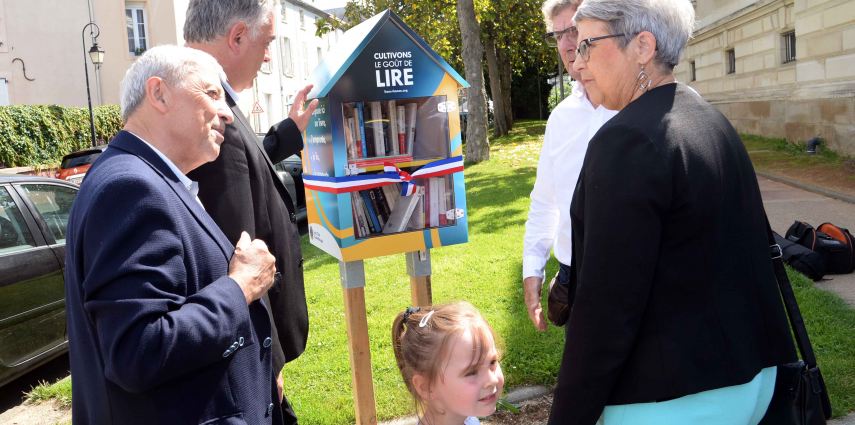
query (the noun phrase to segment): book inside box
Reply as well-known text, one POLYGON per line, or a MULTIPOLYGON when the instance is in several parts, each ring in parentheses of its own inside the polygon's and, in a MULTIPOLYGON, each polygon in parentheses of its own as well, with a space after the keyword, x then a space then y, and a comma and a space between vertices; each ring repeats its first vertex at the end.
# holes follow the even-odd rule
POLYGON ((446 95, 426 97, 378 101, 362 101, 342 103, 343 127, 347 151, 348 165, 365 171, 381 170, 384 163, 395 163, 401 168, 422 165, 433 160, 449 157, 449 140, 448 117, 446 95))
POLYGON ((351 193, 355 237, 359 239, 377 235, 420 230, 428 228, 454 225, 457 219, 453 193, 453 180, 451 175, 427 178, 418 178, 411 180, 415 187, 411 195, 402 196, 400 184, 393 184, 380 187, 351 193))

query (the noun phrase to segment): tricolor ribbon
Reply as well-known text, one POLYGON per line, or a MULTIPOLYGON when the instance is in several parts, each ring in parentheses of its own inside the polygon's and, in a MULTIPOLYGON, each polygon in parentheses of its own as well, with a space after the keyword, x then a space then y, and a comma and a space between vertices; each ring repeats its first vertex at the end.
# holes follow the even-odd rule
POLYGON ((397 183, 401 183, 402 189, 401 193, 405 196, 413 194, 415 190, 415 185, 411 183, 411 179, 441 176, 463 171, 463 156, 457 156, 428 163, 413 173, 403 171, 393 164, 389 163, 384 164, 384 173, 337 177, 303 175, 304 185, 306 189, 338 194, 359 191, 397 183))

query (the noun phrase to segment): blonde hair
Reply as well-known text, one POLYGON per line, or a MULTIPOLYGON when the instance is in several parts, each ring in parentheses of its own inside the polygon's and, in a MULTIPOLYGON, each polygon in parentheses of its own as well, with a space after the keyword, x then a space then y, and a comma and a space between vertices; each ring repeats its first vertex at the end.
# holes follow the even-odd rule
POLYGON ((431 385, 440 378, 443 366, 447 363, 453 339, 468 331, 472 331, 474 347, 468 368, 475 369, 489 356, 496 340, 494 331, 481 315, 477 309, 468 302, 463 301, 448 304, 409 309, 397 315, 392 326, 392 341, 397 364, 408 390, 414 398, 417 412, 421 415, 425 412, 425 402, 420 396, 413 383, 413 378, 416 374, 423 375, 431 385))

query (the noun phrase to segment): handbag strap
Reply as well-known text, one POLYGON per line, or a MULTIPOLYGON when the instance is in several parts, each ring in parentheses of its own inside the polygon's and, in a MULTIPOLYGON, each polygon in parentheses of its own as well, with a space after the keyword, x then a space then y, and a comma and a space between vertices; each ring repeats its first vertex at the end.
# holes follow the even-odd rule
POLYGON ((802 316, 783 263, 781 247, 776 243, 775 238, 767 217, 766 218, 766 224, 773 266, 777 282, 795 338, 798 348, 806 365, 810 368, 816 367, 817 362, 815 356, 802 316))

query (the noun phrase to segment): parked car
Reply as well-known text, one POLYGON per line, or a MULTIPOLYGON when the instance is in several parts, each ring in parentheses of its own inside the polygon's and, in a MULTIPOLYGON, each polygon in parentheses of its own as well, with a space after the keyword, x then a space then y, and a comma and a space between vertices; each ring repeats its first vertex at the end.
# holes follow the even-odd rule
POLYGON ((79 185, 82 181, 85 174, 93 163, 107 147, 107 145, 100 145, 95 147, 84 149, 65 155, 62 159, 60 167, 56 175, 56 178, 74 183, 79 185))
POLYGON ((27 176, 0 176, 0 386, 5 385, 19 376, 60 355, 67 351, 67 342, 64 288, 65 234, 70 208, 78 190, 76 185, 57 179, 27 176))
POLYGON ((280 180, 282 181, 295 203, 297 223, 301 235, 307 234, 307 220, 305 190, 303 185, 302 172, 302 159, 296 154, 285 159, 274 165, 274 168, 280 180))

